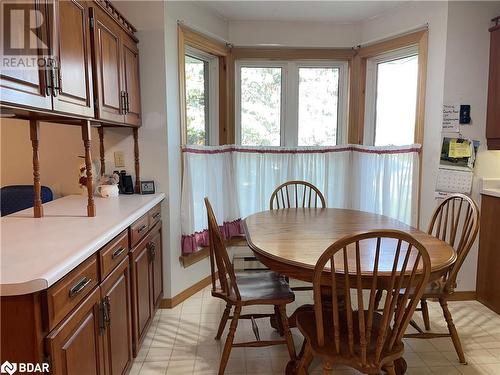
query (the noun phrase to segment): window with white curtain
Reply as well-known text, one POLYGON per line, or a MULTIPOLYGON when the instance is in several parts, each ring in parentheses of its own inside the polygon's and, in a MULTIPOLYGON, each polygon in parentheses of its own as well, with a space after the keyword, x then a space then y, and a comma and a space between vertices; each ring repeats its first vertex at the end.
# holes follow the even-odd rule
POLYGON ((366 81, 365 119, 364 144, 377 146, 400 145, 406 145, 415 143, 416 112, 417 105, 418 67, 418 52, 417 47, 410 47, 367 59, 366 81))
POLYGON ((236 61, 236 90, 235 94, 236 114, 236 143, 249 146, 330 146, 345 143, 347 122, 347 63, 336 61, 257 61, 236 61))

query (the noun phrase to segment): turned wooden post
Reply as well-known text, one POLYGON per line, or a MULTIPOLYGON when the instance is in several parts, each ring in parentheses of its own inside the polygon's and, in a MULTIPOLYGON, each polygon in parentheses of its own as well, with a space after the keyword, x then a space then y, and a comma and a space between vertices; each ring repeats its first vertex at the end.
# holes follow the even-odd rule
POLYGON ((95 207, 93 193, 93 184, 92 163, 90 146, 91 144, 91 126, 90 121, 82 121, 82 138, 85 150, 85 160, 87 179, 88 204, 87 207, 87 214, 89 217, 93 217, 96 215, 95 211, 95 207))
POLYGON ((135 171, 135 193, 138 194, 141 192, 140 183, 140 166, 139 155, 138 134, 138 128, 134 126, 133 130, 134 144, 134 149, 135 171))
POLYGON ((98 130, 100 145, 100 174, 102 177, 105 173, 105 159, 104 140, 104 130, 103 126, 99 126, 98 130))
POLYGON ((36 120, 30 120, 30 137, 32 145, 33 161, 32 159, 33 167, 34 193, 34 217, 39 218, 43 217, 43 210, 41 196, 40 166, 39 159, 39 122, 36 120))

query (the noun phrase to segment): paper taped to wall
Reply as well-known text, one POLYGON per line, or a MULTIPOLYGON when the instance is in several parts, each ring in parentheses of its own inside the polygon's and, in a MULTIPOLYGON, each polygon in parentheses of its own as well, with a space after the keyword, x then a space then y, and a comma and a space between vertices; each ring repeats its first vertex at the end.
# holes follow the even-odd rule
POLYGON ((473 171, 439 168, 438 173, 436 186, 436 190, 442 192, 448 192, 469 194, 471 192, 473 179, 473 171))
POLYGON ((460 109, 460 105, 449 105, 444 104, 443 109, 442 132, 459 132, 459 123, 460 109))

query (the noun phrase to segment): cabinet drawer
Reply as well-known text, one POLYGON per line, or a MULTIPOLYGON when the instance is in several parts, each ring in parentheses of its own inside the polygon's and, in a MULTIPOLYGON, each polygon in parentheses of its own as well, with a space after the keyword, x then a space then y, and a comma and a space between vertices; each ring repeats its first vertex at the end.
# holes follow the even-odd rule
POLYGON ((148 213, 147 213, 137 220, 131 225, 129 229, 130 233, 130 243, 131 247, 132 247, 138 243, 148 231, 149 229, 149 220, 148 213))
POLYGON ((128 254, 128 234, 126 229, 116 237, 109 243, 99 251, 99 256, 100 270, 101 280, 103 280, 128 254))
POLYGON ((91 292, 98 283, 98 271, 97 256, 93 255, 59 281, 47 290, 47 304, 48 310, 49 330, 51 330, 75 307, 91 292))
POLYGON ((161 221, 161 204, 159 204, 154 207, 148 212, 149 220, 149 227, 152 228, 160 219, 161 221))

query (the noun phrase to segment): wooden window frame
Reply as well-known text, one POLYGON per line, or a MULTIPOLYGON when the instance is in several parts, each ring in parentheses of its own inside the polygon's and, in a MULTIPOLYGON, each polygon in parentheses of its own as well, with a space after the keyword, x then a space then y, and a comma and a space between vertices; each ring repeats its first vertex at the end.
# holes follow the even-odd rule
POLYGON ((185 60, 186 46, 214 56, 218 58, 218 67, 219 71, 218 84, 218 104, 219 112, 218 116, 219 124, 219 141, 221 145, 225 139, 226 129, 228 125, 228 69, 230 54, 230 48, 224 43, 213 39, 195 31, 179 23, 178 28, 178 64, 179 86, 180 119, 181 131, 181 145, 186 145, 187 137, 187 118, 186 101, 185 60))
MULTIPOLYGON (((306 61, 321 61, 325 60, 334 61, 345 61, 348 65, 348 81, 352 82, 352 62, 356 51, 350 48, 278 48, 274 47, 270 48, 266 47, 232 47, 228 68, 228 95, 229 99, 228 104, 228 126, 223 133, 220 133, 221 140, 221 144, 236 144, 236 104, 235 100, 236 86, 236 60, 251 61, 251 60, 264 61, 264 60, 285 62, 295 60, 303 62, 306 61)), ((350 122, 347 123, 347 131, 349 134, 349 128, 350 122)), ((349 103, 346 113, 350 114, 349 103)), ((350 92, 350 83, 348 83, 348 91, 350 92)), ((347 140, 349 136, 343 138, 347 140)), ((350 93, 347 98, 350 99, 350 93)))
POLYGON ((363 144, 365 119, 365 100, 367 60, 382 55, 398 50, 410 47, 415 46, 418 52, 418 72, 417 95, 416 115, 414 143, 422 144, 424 135, 425 105, 426 78, 427 72, 428 42, 428 30, 421 30, 388 40, 376 43, 357 49, 352 64, 349 118, 349 143, 359 144, 363 144))

